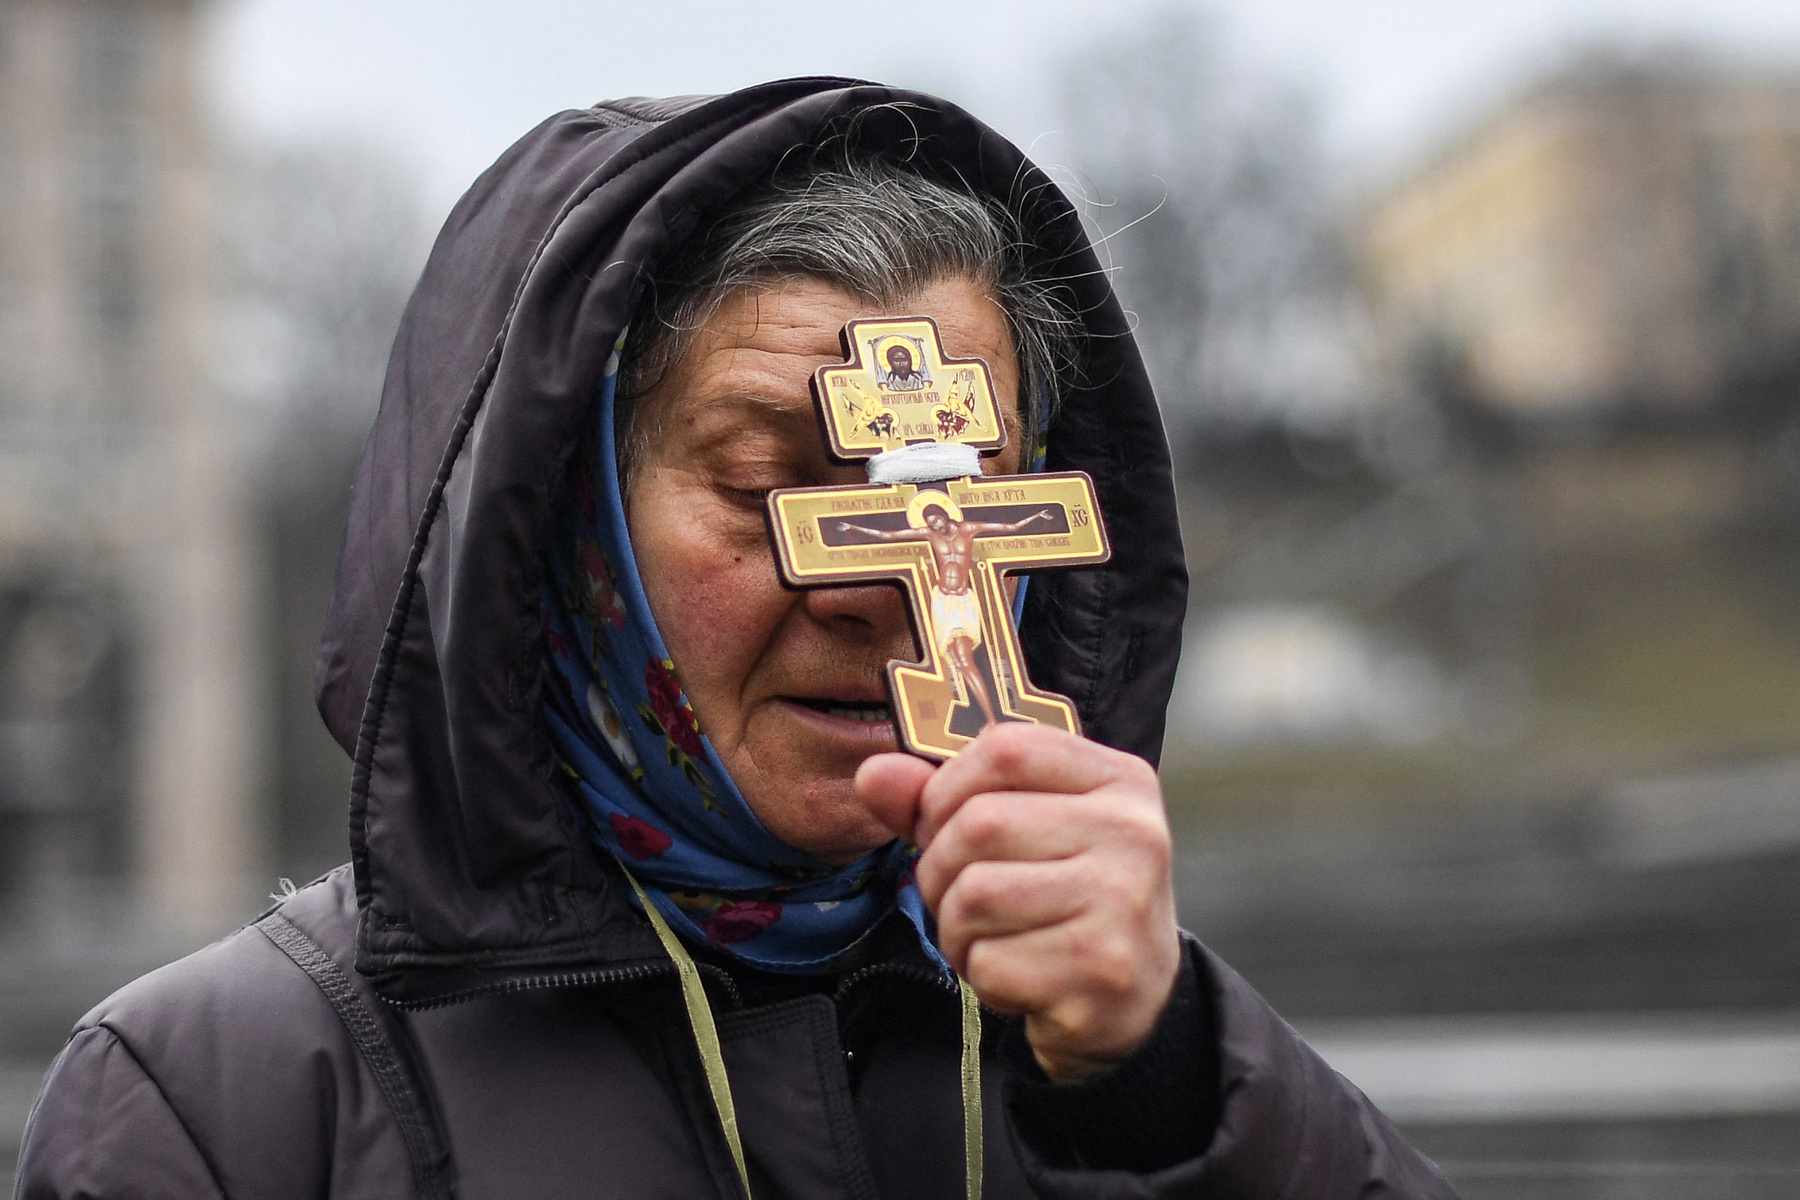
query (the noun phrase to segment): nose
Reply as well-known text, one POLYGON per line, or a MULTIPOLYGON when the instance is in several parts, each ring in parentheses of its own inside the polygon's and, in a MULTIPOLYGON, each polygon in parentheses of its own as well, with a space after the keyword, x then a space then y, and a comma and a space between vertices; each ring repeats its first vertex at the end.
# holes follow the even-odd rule
POLYGON ((900 587, 888 584, 869 584, 857 586, 832 586, 806 589, 803 594, 803 607, 810 618, 824 626, 836 637, 850 637, 859 642, 882 646, 893 657, 917 656, 912 637, 908 604, 900 587))

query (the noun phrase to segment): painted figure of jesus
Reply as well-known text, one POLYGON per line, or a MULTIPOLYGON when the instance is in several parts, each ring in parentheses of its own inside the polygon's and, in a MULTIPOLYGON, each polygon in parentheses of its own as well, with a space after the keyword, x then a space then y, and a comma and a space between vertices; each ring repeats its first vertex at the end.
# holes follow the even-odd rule
POLYGON ((919 513, 924 526, 882 531, 845 521, 836 522, 839 533, 852 531, 882 542, 925 541, 931 549, 934 571, 929 587, 930 618, 937 648, 942 652, 966 695, 980 708, 987 726, 1000 720, 994 691, 975 660, 975 649, 984 643, 980 601, 974 586, 974 541, 977 536, 1018 534, 1034 521, 1052 521, 1052 510, 1048 508, 1011 523, 964 520, 953 500, 926 499, 919 513))
POLYGON ((886 355, 888 368, 887 387, 895 391, 913 391, 925 388, 930 380, 915 366, 913 355, 905 346, 894 344, 888 348, 886 355))

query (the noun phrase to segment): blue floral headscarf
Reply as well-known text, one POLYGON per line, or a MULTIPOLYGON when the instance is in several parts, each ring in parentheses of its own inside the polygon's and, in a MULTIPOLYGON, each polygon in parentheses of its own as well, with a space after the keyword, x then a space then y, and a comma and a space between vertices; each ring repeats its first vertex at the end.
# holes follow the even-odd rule
POLYGON ((572 499, 552 536, 542 610, 548 663, 545 710, 550 736, 588 812, 591 836, 628 866, 670 925, 689 940, 712 945, 762 969, 804 974, 828 969, 890 912, 899 909, 915 928, 928 955, 948 971, 933 943, 933 928, 911 871, 917 853, 898 841, 844 866, 834 866, 781 842, 764 827, 740 794, 699 724, 648 607, 629 538, 616 466, 614 394, 622 335, 604 370, 594 437, 585 440, 571 474, 572 499))

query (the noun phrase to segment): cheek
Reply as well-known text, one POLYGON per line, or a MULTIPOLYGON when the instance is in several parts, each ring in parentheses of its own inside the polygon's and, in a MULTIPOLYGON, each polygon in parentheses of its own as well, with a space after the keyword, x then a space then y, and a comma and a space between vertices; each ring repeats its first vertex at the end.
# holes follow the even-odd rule
MULTIPOLYGON (((656 608, 659 622, 672 653, 692 649, 702 652, 708 661, 752 655, 767 636, 754 636, 765 625, 772 629, 773 601, 781 593, 778 584, 771 594, 774 572, 767 554, 722 553, 706 545, 676 545, 665 554, 668 604, 656 608)), ((703 669, 703 661, 696 659, 691 665, 682 661, 683 670, 703 669)))
POLYGON ((681 505, 682 520, 659 520, 651 513, 634 512, 630 526, 647 599, 704 729, 727 738, 738 722, 734 704, 793 599, 778 581, 767 541, 720 537, 711 532, 724 523, 705 520, 704 506, 681 505))

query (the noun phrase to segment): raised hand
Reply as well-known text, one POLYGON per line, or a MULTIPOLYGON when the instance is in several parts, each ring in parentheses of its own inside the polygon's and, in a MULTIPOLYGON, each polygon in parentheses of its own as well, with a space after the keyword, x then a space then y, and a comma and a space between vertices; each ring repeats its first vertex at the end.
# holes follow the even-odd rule
POLYGON ((1025 1015, 1027 1035, 1040 1064, 1053 1079, 1067 1081, 1098 1075, 1147 1040, 1171 995, 1180 955, 1170 876, 1170 838, 1157 776, 1145 761, 1044 725, 1006 723, 989 727, 956 757, 938 767, 908 754, 883 754, 866 759, 856 777, 858 793, 878 820, 923 850, 916 872, 922 894, 938 921, 940 947, 989 1007, 1025 1015))

